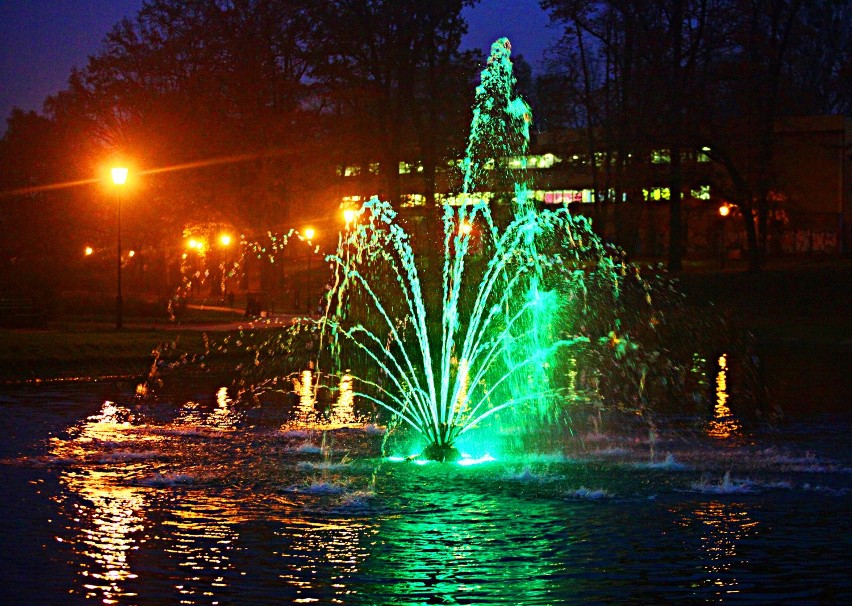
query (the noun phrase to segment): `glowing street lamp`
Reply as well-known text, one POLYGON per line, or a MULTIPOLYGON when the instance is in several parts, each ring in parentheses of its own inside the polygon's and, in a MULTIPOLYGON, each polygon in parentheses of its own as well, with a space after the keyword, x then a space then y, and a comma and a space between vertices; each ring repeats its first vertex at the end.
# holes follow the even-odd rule
POLYGON ((84 254, 85 256, 89 256, 93 254, 94 250, 91 246, 86 246, 84 250, 84 254))
POLYGON ((232 238, 229 234, 225 233, 221 233, 219 237, 219 243, 224 247, 229 247, 232 241, 232 238))
POLYGON ((309 242, 314 238, 315 234, 316 233, 314 229, 310 227, 309 227, 304 230, 304 235, 309 242))
MULTIPOLYGON (((117 192, 117 283, 116 306, 116 329, 121 329, 123 326, 123 304, 122 291, 121 268, 121 188, 118 188, 117 192)), ((113 182, 116 186, 123 186, 126 182, 128 174, 128 168, 124 167, 114 167, 110 170, 113 182)))
POLYGON ((724 204, 719 207, 718 211, 720 216, 725 217, 727 217, 730 213, 730 206, 726 204, 724 204))
POLYGON ((343 211, 343 215, 347 228, 355 221, 357 215, 357 211, 353 209, 349 208, 343 211))
POLYGON ((128 174, 128 168, 124 167, 115 167, 111 169, 112 179, 115 185, 125 185, 128 174))

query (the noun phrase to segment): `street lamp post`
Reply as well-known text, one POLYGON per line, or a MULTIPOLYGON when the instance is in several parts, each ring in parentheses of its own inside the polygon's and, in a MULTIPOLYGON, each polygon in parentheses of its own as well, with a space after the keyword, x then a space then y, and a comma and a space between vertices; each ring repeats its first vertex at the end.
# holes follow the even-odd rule
POLYGON ((312 241, 316 233, 314 229, 309 227, 304 230, 304 235, 309 246, 307 261, 307 273, 305 293, 308 298, 306 305, 306 310, 310 315, 312 306, 311 298, 312 294, 313 279, 312 274, 312 258, 313 254, 312 249, 312 241))
MULTIPOLYGON (((116 329, 121 329, 123 326, 123 311, 121 253, 122 249, 121 240, 121 188, 119 187, 117 197, 117 280, 116 303, 116 329)), ((123 186, 126 182, 128 171, 127 167, 113 167, 111 173, 113 183, 117 186, 123 186)))

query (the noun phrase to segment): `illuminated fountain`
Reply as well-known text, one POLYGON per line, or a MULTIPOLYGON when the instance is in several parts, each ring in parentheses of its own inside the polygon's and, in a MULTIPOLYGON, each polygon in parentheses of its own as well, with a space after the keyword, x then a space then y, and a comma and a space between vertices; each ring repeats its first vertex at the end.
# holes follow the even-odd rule
POLYGON ((522 408, 525 414, 546 414, 565 387, 553 383, 550 370, 558 367, 559 356, 590 342, 589 336, 576 331, 575 316, 586 303, 586 273, 606 272, 604 281, 616 289, 621 278, 584 220, 571 217, 566 208, 537 210, 526 183, 515 178, 507 218, 497 218, 490 202, 478 196, 478 190, 510 175, 511 169, 499 169, 512 158, 525 162, 529 137, 530 107, 514 94, 509 40, 501 39, 494 44, 476 96, 472 126, 463 167, 463 188, 456 205, 444 204, 439 257, 427 252, 435 244, 415 240, 402 228, 393 206, 374 197, 364 205, 341 239, 336 254, 329 257, 335 268, 335 281, 321 328, 335 363, 359 368, 350 375, 355 397, 390 412, 391 419, 415 431, 425 443, 421 456, 439 461, 458 458, 457 444, 470 430, 484 426, 505 410, 522 408))
MULTIPOLYGON (((326 257, 334 276, 327 295, 325 313, 319 320, 303 319, 272 338, 247 332, 221 348, 253 351, 253 362, 240 366, 239 398, 288 398, 295 413, 291 425, 324 432, 366 423, 385 425, 388 433, 383 449, 404 457, 446 461, 472 453, 480 457, 509 443, 522 450, 552 439, 557 450, 574 428, 574 410, 618 410, 653 425, 651 411, 702 389, 701 356, 695 357, 696 335, 716 333, 691 317, 679 322, 678 294, 661 275, 649 281, 616 250, 597 237, 584 217, 571 215, 566 207, 538 208, 526 168, 531 110, 515 93, 509 41, 496 41, 476 92, 470 135, 460 177, 460 193, 442 206, 440 218, 427 208, 421 230, 410 230, 391 204, 374 197, 348 218, 335 253, 326 257), (502 200, 484 191, 506 192, 502 200)), ((293 232, 252 249, 259 257, 299 235, 293 232)))

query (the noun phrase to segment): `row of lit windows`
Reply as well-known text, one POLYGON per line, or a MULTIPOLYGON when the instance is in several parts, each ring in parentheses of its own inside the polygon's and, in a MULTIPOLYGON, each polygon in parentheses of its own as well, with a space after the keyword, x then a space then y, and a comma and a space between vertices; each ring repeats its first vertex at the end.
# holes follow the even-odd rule
MULTIPOLYGON (((514 156, 507 159, 507 166, 511 169, 548 169, 564 161, 561 157, 548 153, 540 155, 514 156)), ((380 166, 378 162, 366 164, 366 172, 363 165, 354 165, 337 166, 337 176, 352 177, 364 174, 379 175, 380 166)), ((704 163, 709 162, 709 148, 705 147, 698 151, 681 152, 682 161, 704 163)), ((651 164, 666 164, 671 162, 670 150, 665 149, 651 150, 650 159, 651 164)), ((398 172, 402 175, 423 172, 424 168, 421 162, 399 162, 398 172)), ((576 166, 587 166, 590 162, 588 154, 574 154, 569 157, 569 164, 576 166)), ((595 165, 600 167, 606 163, 608 158, 611 162, 615 155, 602 152, 593 153, 595 165)), ((447 162, 447 168, 462 168, 465 160, 455 159, 447 162)), ((485 162, 484 169, 491 170, 495 168, 495 163, 492 159, 485 162)))
MULTIPOLYGON (((593 189, 571 190, 534 190, 529 192, 530 198, 546 205, 564 205, 578 203, 595 203, 595 193, 593 189)), ((473 194, 435 194, 436 203, 457 206, 471 205, 479 203, 489 203, 495 199, 495 192, 477 192, 473 194)), ((643 196, 646 201, 664 201, 670 199, 670 189, 663 187, 642 189, 643 196)), ((426 206, 427 198, 422 194, 404 194, 400 205, 404 208, 421 207, 426 206)), ((710 185, 702 185, 691 190, 690 195, 694 200, 711 200, 710 185)), ((364 199, 360 196, 347 196, 342 198, 341 208, 356 208, 364 199)), ((614 189, 608 192, 601 192, 601 199, 610 200, 617 199, 614 189)), ((627 194, 622 192, 621 201, 627 201, 627 194)))
MULTIPOLYGON (((659 188, 643 189, 643 196, 646 201, 662 201, 670 199, 670 189, 663 187, 657 187, 659 188)), ((700 200, 710 200, 711 196, 710 187, 709 185, 701 185, 690 190, 690 195, 693 199, 700 200)))
MULTIPOLYGON (((508 158, 507 164, 510 169, 521 169, 525 168, 536 169, 542 169, 551 168, 555 163, 563 162, 561 158, 548 153, 541 155, 517 156, 508 158)), ((375 175, 379 174, 379 163, 371 163, 366 166, 366 172, 363 165, 342 165, 337 167, 336 172, 338 176, 351 177, 367 174, 375 175)), ((423 172, 424 168, 421 162, 399 162, 398 172, 402 175, 423 172)), ((447 161, 447 168, 463 168, 464 161, 459 159, 447 161)), ((495 160, 487 160, 484 169, 491 170, 495 168, 495 160)))
MULTIPOLYGON (((567 190, 545 191, 537 190, 530 193, 534 199, 545 204, 595 203, 595 191, 590 189, 581 190, 567 190)), ((642 189, 644 201, 661 201, 670 199, 670 189, 663 187, 642 189)), ((697 200, 710 200, 710 185, 702 185, 690 190, 690 196, 697 200)), ((613 189, 608 192, 600 192, 601 199, 608 200, 615 200, 617 196, 613 189)), ((622 192, 622 201, 627 201, 627 194, 622 192)))
MULTIPOLYGON (((711 148, 703 147, 699 150, 695 151, 687 151, 681 152, 680 156, 682 162, 688 162, 692 161, 700 163, 705 163, 710 162, 709 152, 711 148)), ((657 150, 652 150, 650 160, 652 164, 667 164, 671 162, 671 152, 667 149, 661 149, 657 150)))

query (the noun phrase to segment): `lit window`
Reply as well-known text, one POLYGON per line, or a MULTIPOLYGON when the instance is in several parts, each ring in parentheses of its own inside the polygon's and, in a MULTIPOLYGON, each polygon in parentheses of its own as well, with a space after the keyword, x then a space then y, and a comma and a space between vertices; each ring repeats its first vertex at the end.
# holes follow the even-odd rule
POLYGON ((401 206, 405 208, 425 206, 426 200, 425 196, 421 194, 406 194, 402 196, 403 200, 401 206))
MULTIPOLYGON (((528 156, 525 159, 526 163, 526 167, 531 168, 543 169, 552 167, 557 162, 562 161, 549 152, 548 154, 528 156)), ((520 163, 524 158, 517 158, 516 160, 520 163)), ((523 166, 517 166, 517 168, 521 168, 523 166)))
POLYGON ((411 163, 409 162, 399 161, 399 174, 410 174, 414 172, 419 173, 423 172, 423 167, 422 163, 418 162, 411 163))
POLYGON ((458 194, 460 195, 440 195, 436 196, 440 203, 455 206, 472 205, 480 203, 489 203, 494 197, 494 192, 479 192, 472 195, 458 194))
POLYGON ((379 174, 380 170, 380 164, 376 162, 375 162, 368 164, 368 173, 374 175, 375 175, 379 174))
POLYGON ((535 192, 536 199, 547 204, 558 204, 585 203, 590 203, 594 201, 594 191, 590 189, 584 189, 582 190, 564 190, 535 192))
POLYGON ((694 199, 703 200, 710 200, 710 185, 701 185, 696 188, 690 190, 690 194, 694 199))
POLYGON ((357 165, 348 165, 343 168, 343 176, 348 177, 357 176, 361 174, 361 167, 357 165))
POLYGON ((652 150, 651 155, 651 163, 656 164, 667 164, 671 162, 670 150, 659 149, 661 150, 652 150))
POLYGON ((643 189, 643 194, 646 201, 655 201, 670 200, 670 192, 669 188, 652 188, 650 189, 643 189))
POLYGON ((561 162, 561 158, 556 157, 552 154, 548 153, 538 157, 538 168, 551 168, 555 164, 561 162))
POLYGON ((710 152, 710 148, 705 146, 698 151, 696 155, 696 162, 702 163, 706 163, 711 161, 710 156, 709 158, 708 152, 710 152))

